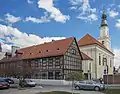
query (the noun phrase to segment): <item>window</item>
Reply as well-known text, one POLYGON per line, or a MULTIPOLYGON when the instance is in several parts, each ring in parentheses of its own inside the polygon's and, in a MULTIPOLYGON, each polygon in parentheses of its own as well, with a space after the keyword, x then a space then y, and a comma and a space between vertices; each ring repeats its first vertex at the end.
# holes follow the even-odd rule
POLYGON ((47 64, 47 60, 45 58, 42 63, 43 66, 46 66, 47 64))
POLYGON ((91 63, 89 63, 89 70, 91 73, 91 63))
POLYGON ((74 49, 71 50, 72 54, 76 54, 76 50, 74 49))
POLYGON ((79 81, 79 83, 85 84, 85 82, 83 81, 79 81))
POLYGON ((47 74, 46 73, 42 73, 42 77, 44 80, 47 76, 47 74))
POLYGON ((48 64, 49 66, 53 66, 53 58, 49 58, 48 60, 48 64))
POLYGON ((58 61, 54 64, 57 66, 61 65, 60 64, 60 60, 58 63, 58 61))
POLYGON ((106 65, 107 67, 107 57, 106 59, 103 55, 103 66, 106 65))
POLYGON ((104 45, 104 41, 102 41, 103 46, 104 45))
POLYGON ((53 79, 53 72, 48 72, 48 79, 53 79))
POLYGON ((99 53, 99 65, 101 65, 101 57, 99 53))
POLYGON ((107 58, 104 58, 104 62, 107 67, 107 58))
POLYGON ((91 81, 86 81, 86 84, 93 84, 93 82, 91 81))
POLYGON ((55 72, 55 79, 58 79, 59 81, 60 77, 60 72, 55 72))

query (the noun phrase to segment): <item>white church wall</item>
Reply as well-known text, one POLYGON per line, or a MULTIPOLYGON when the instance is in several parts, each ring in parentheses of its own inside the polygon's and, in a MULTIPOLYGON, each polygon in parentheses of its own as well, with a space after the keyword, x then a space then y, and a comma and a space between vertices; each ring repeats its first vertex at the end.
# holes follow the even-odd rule
POLYGON ((82 63, 82 69, 84 73, 88 73, 88 69, 89 70, 91 74, 92 70, 92 60, 83 60, 82 63), (91 64, 91 70, 90 67, 90 62, 91 64))
POLYGON ((102 48, 98 46, 97 47, 97 76, 98 78, 103 77, 104 74, 104 70, 107 69, 106 64, 103 65, 103 56, 107 58, 107 63, 109 72, 108 70, 108 74, 112 74, 113 72, 114 58, 114 56, 110 53, 102 48), (99 53, 101 56, 101 65, 99 65, 99 53), (110 61, 111 59, 111 63, 112 63, 110 67, 110 61))
MULTIPOLYGON (((95 45, 88 45, 90 46, 86 46, 80 47, 80 50, 90 57, 90 58, 94 60, 92 61, 91 62, 91 70, 92 68, 91 73, 91 78, 95 78, 95 72, 96 74, 95 65, 95 45)), ((83 66, 86 68, 85 71, 86 73, 87 69, 88 65, 86 65, 87 67, 83 66)), ((89 63, 89 61, 86 61, 86 63, 89 63)))
MULTIPOLYGON (((109 72, 107 73, 112 74, 113 70, 114 60, 114 56, 109 52, 103 48, 100 47, 96 45, 91 45, 87 46, 79 47, 81 48, 79 49, 91 58, 94 60, 90 62, 93 62, 91 63, 92 65, 91 76, 92 78, 96 78, 97 75, 97 78, 103 77, 104 73, 104 69, 106 68, 106 65, 103 66, 103 64, 102 60, 103 56, 107 57, 107 63, 109 66, 109 72), (101 54, 101 65, 99 65, 99 54, 101 54), (110 65, 110 58, 112 62, 111 68, 110 65)), ((87 72, 88 67, 87 63, 86 65, 83 65, 85 69, 84 71, 87 72)), ((83 62, 89 63, 89 61, 85 61, 83 62)))

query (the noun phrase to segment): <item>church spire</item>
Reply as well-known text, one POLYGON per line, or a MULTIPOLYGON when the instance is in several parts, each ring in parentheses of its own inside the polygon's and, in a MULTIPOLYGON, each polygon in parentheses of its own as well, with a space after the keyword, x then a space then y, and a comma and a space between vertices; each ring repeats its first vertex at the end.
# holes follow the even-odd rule
POLYGON ((107 16, 104 10, 101 18, 102 19, 101 23, 101 27, 104 26, 108 26, 107 21, 107 16))
POLYGON ((100 35, 99 40, 107 49, 111 50, 111 41, 109 33, 109 28, 107 22, 107 16, 105 11, 103 11, 101 19, 103 20, 101 20, 100 29, 100 35))

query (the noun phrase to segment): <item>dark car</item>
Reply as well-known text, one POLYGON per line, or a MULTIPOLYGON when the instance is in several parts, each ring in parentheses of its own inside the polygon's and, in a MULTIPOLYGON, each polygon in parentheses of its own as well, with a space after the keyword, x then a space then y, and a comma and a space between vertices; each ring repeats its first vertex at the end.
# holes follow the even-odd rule
POLYGON ((0 79, 0 89, 8 89, 10 87, 9 83, 4 80, 5 79, 0 79))
POLYGON ((8 78, 4 78, 4 80, 10 84, 14 84, 14 81, 12 79, 8 78))

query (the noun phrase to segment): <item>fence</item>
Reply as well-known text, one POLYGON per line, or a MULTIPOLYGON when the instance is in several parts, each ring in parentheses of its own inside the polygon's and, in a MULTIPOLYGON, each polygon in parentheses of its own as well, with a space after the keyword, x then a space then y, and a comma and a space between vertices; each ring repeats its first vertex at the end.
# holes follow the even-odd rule
POLYGON ((120 75, 104 75, 103 78, 105 84, 120 84, 120 75))

